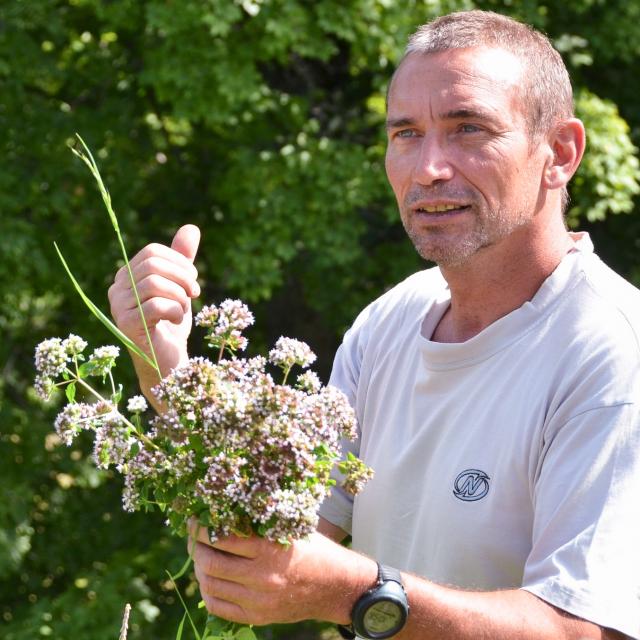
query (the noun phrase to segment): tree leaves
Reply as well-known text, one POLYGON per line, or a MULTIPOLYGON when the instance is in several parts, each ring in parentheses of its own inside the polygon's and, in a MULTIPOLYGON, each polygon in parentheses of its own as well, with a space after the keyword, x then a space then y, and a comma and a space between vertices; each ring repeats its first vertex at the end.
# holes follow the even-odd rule
POLYGON ((162 587, 167 559, 183 552, 158 539, 162 526, 121 512, 118 495, 88 471, 86 447, 63 453, 49 436, 51 419, 30 391, 33 348, 45 335, 67 335, 71 325, 95 344, 104 341, 104 327, 87 319, 84 304, 64 280, 51 244, 59 239, 82 280, 83 291, 101 308, 120 256, 91 175, 67 151, 76 130, 87 140, 114 195, 126 243, 132 252, 150 241, 168 242, 179 225, 191 221, 204 228, 203 245, 197 263, 204 285, 203 300, 229 296, 261 301, 273 319, 268 341, 284 332, 325 346, 318 356, 326 371, 342 331, 364 304, 422 264, 405 237, 384 173, 383 105, 388 79, 410 33, 419 24, 440 13, 475 6, 515 15, 545 29, 553 40, 565 44, 579 110, 589 129, 587 155, 572 188, 571 225, 597 227, 618 269, 638 279, 637 153, 640 107, 636 70, 640 56, 640 25, 637 2, 570 0, 564 2, 439 0, 406 3, 383 0, 267 0, 259 1, 73 0, 3 2, 0 39, 0 151, 4 162, 0 177, 0 363, 0 449, 4 483, 0 513, 0 569, 5 579, 0 590, 5 640, 31 640, 41 626, 50 628, 52 639, 75 637, 110 640, 116 637, 124 601, 134 604, 129 640, 174 638, 183 611, 168 602, 174 592, 162 587), (145 598, 163 610, 156 622, 141 616, 135 604, 145 598), (73 585, 80 571, 95 578, 92 599, 73 585), (54 470, 62 468, 75 482, 66 490, 59 485, 54 470))

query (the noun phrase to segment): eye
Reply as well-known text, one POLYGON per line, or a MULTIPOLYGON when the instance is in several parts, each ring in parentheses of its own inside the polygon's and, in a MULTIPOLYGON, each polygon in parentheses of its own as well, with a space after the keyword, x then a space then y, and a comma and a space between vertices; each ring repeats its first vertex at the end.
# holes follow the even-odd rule
POLYGON ((478 126, 473 124, 465 123, 466 124, 461 124, 458 128, 459 131, 463 133, 473 133, 481 131, 481 128, 478 126))
POLYGON ((402 138, 410 138, 415 136, 415 130, 411 129, 403 129, 401 130, 400 130, 395 133, 395 137, 402 138))

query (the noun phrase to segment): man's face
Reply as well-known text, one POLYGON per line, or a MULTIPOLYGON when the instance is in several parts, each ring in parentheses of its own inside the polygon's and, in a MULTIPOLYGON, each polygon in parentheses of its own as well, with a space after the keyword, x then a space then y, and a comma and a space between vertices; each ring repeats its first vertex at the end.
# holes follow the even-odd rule
POLYGON ((405 229, 422 257, 446 266, 460 266, 481 249, 495 245, 510 237, 514 230, 534 222, 541 198, 541 179, 545 158, 541 148, 530 143, 521 96, 517 89, 523 73, 522 64, 511 54, 501 49, 470 48, 425 55, 414 52, 405 59, 394 76, 388 99, 386 171, 397 200, 405 229))

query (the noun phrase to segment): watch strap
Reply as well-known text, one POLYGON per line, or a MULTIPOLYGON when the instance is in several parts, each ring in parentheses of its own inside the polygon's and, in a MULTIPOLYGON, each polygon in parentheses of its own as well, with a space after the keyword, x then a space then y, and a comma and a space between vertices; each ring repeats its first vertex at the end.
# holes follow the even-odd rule
MULTIPOLYGON (((374 590, 386 582, 393 581, 399 584, 404 592, 404 585, 403 585, 400 571, 392 567, 377 562, 378 570, 378 575, 377 584, 368 591, 374 590)), ((353 624, 347 625, 342 625, 338 624, 337 627, 339 634, 346 640, 353 640, 356 638, 356 634, 353 628, 353 624)))
POLYGON ((338 624, 337 627, 340 636, 346 640, 354 640, 356 637, 356 635, 351 624, 347 626, 338 624))
POLYGON ((401 575, 400 571, 394 568, 378 563, 378 580, 379 584, 389 581, 394 581, 403 586, 401 575))

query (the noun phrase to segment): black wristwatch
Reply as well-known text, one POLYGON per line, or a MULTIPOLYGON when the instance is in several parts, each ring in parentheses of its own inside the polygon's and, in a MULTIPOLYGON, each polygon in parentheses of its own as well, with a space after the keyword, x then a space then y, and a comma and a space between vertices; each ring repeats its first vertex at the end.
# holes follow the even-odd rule
POLYGON ((354 639, 357 635, 363 638, 375 640, 389 638, 398 633, 405 626, 409 612, 409 606, 399 570, 378 563, 378 579, 376 585, 363 594, 356 602, 352 610, 352 624, 348 626, 338 625, 338 630, 343 638, 350 640, 354 639))

